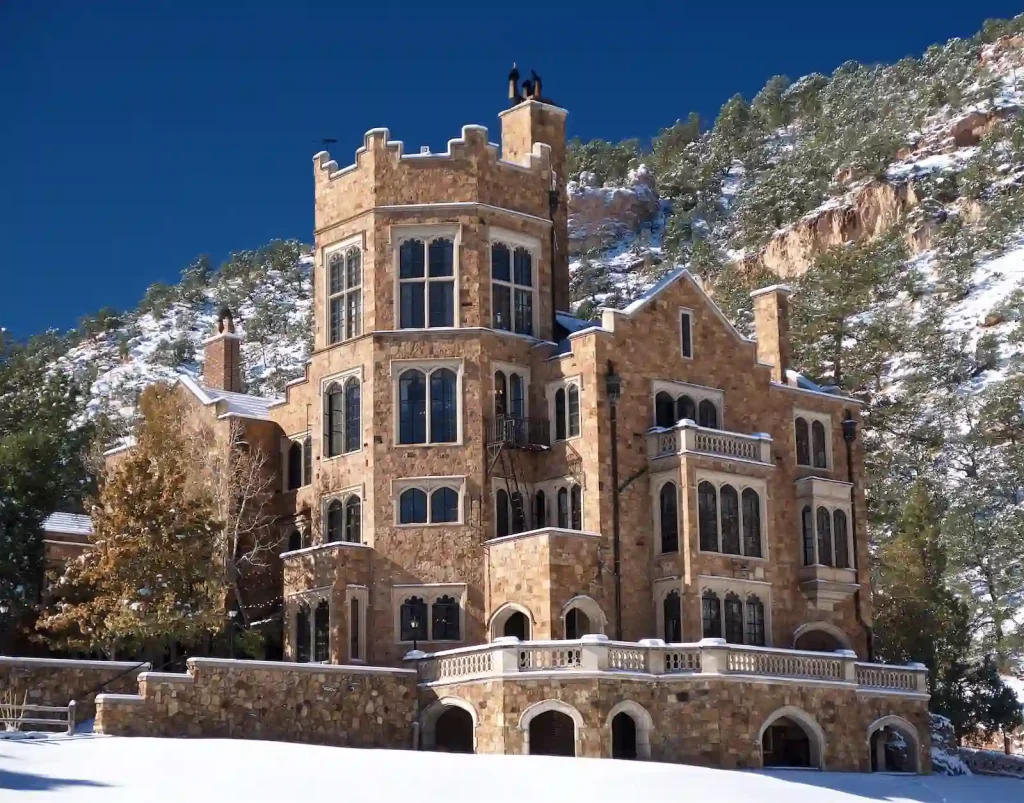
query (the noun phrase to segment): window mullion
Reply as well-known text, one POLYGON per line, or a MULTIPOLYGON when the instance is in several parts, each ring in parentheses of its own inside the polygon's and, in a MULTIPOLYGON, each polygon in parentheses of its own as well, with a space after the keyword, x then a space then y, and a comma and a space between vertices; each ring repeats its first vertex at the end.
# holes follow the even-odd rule
POLYGON ((717 520, 718 552, 723 554, 723 548, 722 507, 720 495, 721 485, 715 485, 716 510, 717 520))
POLYGON ((432 441, 431 434, 432 393, 431 392, 431 372, 425 372, 425 386, 424 390, 425 398, 425 436, 424 443, 429 445, 432 441))

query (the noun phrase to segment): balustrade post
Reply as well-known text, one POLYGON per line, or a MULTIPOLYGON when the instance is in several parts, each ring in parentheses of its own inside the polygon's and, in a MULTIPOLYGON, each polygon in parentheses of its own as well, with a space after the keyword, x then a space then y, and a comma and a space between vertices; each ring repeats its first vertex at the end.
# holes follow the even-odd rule
POLYGON ((724 674, 728 672, 728 659, 729 649, 728 642, 722 638, 704 638, 699 643, 701 650, 701 674, 724 674))
POLYGON ((510 673, 519 673, 520 640, 513 636, 495 638, 491 643, 500 647, 494 650, 492 665, 494 673, 499 676, 510 673))
POLYGON ((665 674, 665 668, 664 653, 660 648, 666 647, 666 642, 661 639, 654 638, 652 639, 641 639, 637 644, 644 649, 644 667, 645 671, 651 674, 665 674))
POLYGON ((916 675, 916 690, 921 693, 928 693, 928 671, 925 664, 918 662, 913 662, 906 665, 911 669, 915 671, 916 675))
POLYGON ((697 426, 695 422, 688 420, 683 420, 677 424, 676 428, 677 446, 677 452, 691 452, 696 451, 697 426))
POLYGON ((589 634, 583 636, 581 640, 580 668, 584 670, 607 670, 609 665, 609 658, 608 637, 602 634, 589 634))
POLYGON ((772 439, 770 435, 766 433, 755 433, 754 437, 758 438, 760 442, 760 461, 764 463, 771 463, 771 451, 772 439))
POLYGON ((843 659, 843 679, 844 681, 856 684, 857 680, 856 675, 856 668, 857 656, 855 651, 846 649, 835 650, 835 654, 843 659))

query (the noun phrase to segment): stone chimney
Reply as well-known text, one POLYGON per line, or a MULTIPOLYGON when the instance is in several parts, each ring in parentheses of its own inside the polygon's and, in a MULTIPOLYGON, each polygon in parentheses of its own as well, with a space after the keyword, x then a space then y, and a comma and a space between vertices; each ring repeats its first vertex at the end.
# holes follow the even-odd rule
POLYGON ((791 348, 789 318, 789 298, 792 292, 787 285, 774 285, 754 291, 750 294, 753 300, 754 312, 755 333, 757 344, 757 358, 759 362, 772 365, 772 379, 777 382, 788 383, 786 372, 791 366, 791 348))
POLYGON ((240 346, 242 338, 235 331, 232 313, 227 307, 220 311, 216 327, 216 333, 203 342, 204 352, 203 383, 208 387, 231 392, 243 393, 241 366, 240 346))

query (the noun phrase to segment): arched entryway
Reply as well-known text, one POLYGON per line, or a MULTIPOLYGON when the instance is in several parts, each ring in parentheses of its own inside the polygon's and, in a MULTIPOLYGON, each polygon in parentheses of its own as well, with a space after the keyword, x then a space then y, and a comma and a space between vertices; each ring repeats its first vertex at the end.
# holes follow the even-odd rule
POLYGON ((612 758, 627 759, 637 759, 637 731, 635 722, 627 713, 621 712, 612 719, 612 758))
POLYGON ((637 703, 624 699, 614 706, 609 713, 606 724, 611 740, 610 754, 614 758, 646 760, 650 758, 650 735, 653 729, 653 720, 647 710, 637 703))
POLYGON ((468 753, 474 753, 474 724, 471 714, 462 708, 450 705, 438 718, 435 725, 434 742, 434 750, 439 752, 468 753))
POLYGON ((593 598, 585 595, 579 595, 569 600, 562 608, 561 616, 563 624, 564 639, 575 640, 590 634, 603 634, 606 626, 606 619, 599 606, 593 598))
POLYGON ((759 737, 762 757, 762 766, 781 768, 805 768, 824 769, 823 759, 824 751, 824 735, 820 728, 810 715, 800 709, 788 706, 775 711, 762 726, 759 737))
POLYGON ((506 637, 514 637, 522 641, 529 641, 532 636, 532 615, 528 609, 515 603, 506 603, 496 610, 491 618, 488 629, 492 641, 497 638, 506 637))
POLYGON ((559 700, 543 700, 530 706, 523 712, 518 726, 524 737, 524 753, 532 755, 575 756, 577 752, 577 745, 580 730, 583 726, 583 718, 575 708, 559 700))
POLYGON ((850 641, 846 634, 836 626, 826 622, 812 622, 801 626, 794 632, 794 649, 818 652, 833 652, 839 650, 851 649, 850 641))
POLYGON ((887 716, 875 721, 868 729, 868 745, 870 761, 871 772, 914 773, 919 772, 919 739, 915 727, 901 717, 887 716))
POLYGON ((515 637, 522 641, 528 641, 530 638, 530 624, 528 618, 520 611, 515 611, 506 620, 503 628, 502 635, 506 637, 515 637))
POLYGON ((566 613, 565 624, 565 637, 572 640, 579 639, 592 632, 589 618, 581 609, 573 607, 566 613))

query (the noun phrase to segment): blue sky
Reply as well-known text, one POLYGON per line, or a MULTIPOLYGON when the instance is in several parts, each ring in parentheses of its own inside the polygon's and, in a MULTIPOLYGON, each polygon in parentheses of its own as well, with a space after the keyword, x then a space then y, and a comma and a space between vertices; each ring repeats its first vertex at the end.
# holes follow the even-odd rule
POLYGON ((771 75, 829 71, 845 60, 893 61, 953 36, 970 36, 987 17, 1010 17, 1020 4, 998 0, 951 4, 931 0, 861 0, 857 5, 816 2, 557 2, 306 2, 51 0, 0 0, 0 325, 21 337, 50 327, 67 328, 104 305, 131 309, 153 281, 175 282, 182 265, 203 252, 219 263, 230 251, 257 247, 276 237, 312 240, 312 157, 323 137, 337 139, 331 155, 347 164, 367 128, 386 126, 411 149, 440 148, 467 122, 497 127, 496 115, 506 104, 506 76, 512 60, 543 75, 545 93, 569 109, 569 134, 589 138, 649 137, 693 109, 712 121, 720 105, 736 91, 751 97, 771 75))

